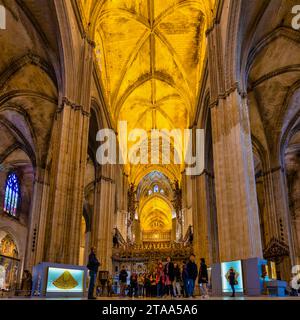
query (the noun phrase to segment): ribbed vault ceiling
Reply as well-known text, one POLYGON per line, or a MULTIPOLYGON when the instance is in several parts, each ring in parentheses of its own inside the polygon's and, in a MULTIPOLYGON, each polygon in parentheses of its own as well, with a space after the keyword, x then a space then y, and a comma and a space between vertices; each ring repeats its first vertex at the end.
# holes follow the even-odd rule
POLYGON ((137 199, 139 204, 138 206, 139 218, 142 231, 155 231, 159 230, 164 231, 170 231, 172 227, 172 212, 173 210, 171 202, 173 198, 173 193, 172 186, 169 179, 162 173, 158 171, 152 171, 152 172, 144 176, 141 180, 137 188, 137 199), (154 189, 157 185, 158 189, 155 193, 154 189), (151 190, 151 194, 149 194, 149 190, 151 190), (160 191, 163 190, 163 193, 160 191))
POLYGON ((142 231, 153 231, 157 230, 164 231, 170 231, 172 228, 172 213, 171 208, 165 200, 159 197, 152 197, 147 201, 145 202, 140 211, 140 222, 142 231))
MULTIPOLYGON (((96 44, 95 53, 101 76, 103 91, 107 102, 107 106, 116 129, 119 121, 127 121, 129 131, 136 128, 145 129, 149 134, 151 129, 188 129, 192 123, 196 108, 204 57, 206 48, 205 33, 211 19, 215 0, 105 0, 101 1, 87 0, 81 0, 80 7, 83 18, 83 23, 95 32, 95 40, 96 44)), ((140 196, 143 194, 140 204, 139 214, 142 230, 147 231, 158 229, 163 230, 172 230, 172 209, 168 203, 167 194, 171 196, 172 190, 169 181, 181 180, 181 175, 184 165, 143 164, 145 165, 128 165, 124 166, 130 181, 139 187, 140 196), (166 194, 152 195, 147 198, 147 191, 153 184, 148 174, 152 176, 163 175, 159 185, 166 190, 166 194)), ((184 150, 172 145, 171 150, 183 155, 184 150)), ((160 161, 162 158, 162 145, 160 145, 160 161)))
MULTIPOLYGON (((151 129, 188 129, 192 123, 197 104, 197 98, 206 47, 205 32, 211 20, 215 0, 105 0, 101 1, 81 0, 81 10, 83 14, 83 21, 86 26, 90 23, 90 27, 95 30, 95 38, 96 44, 95 53, 101 76, 103 91, 107 102, 107 106, 116 129, 119 120, 128 121, 128 130, 139 128, 144 129, 149 133, 151 129)), ((143 199, 140 204, 139 217, 142 229, 148 231, 157 228, 161 230, 171 230, 172 224, 172 210, 165 195, 154 195, 143 199)), ((173 165, 150 164, 146 165, 127 165, 125 169, 131 182, 138 186, 141 193, 145 193, 153 183, 147 177, 148 173, 160 171, 165 175, 160 184, 164 181, 168 182, 164 187, 171 194, 171 187, 168 181, 181 180, 181 175, 184 165, 173 165)), ((182 155, 184 151, 177 146, 172 145, 176 152, 182 155)))
MULTIPOLYGON (((205 39, 205 32, 207 24, 207 18, 211 13, 211 9, 214 1, 206 0, 191 1, 157 0, 112 0, 96 5, 89 1, 85 1, 86 14, 96 17, 95 39, 97 45, 95 51, 101 74, 104 91, 112 118, 116 126, 119 120, 128 120, 128 130, 135 128, 141 128, 148 131, 154 128, 158 129, 189 128, 195 111, 200 79, 206 44, 205 39)), ((142 165, 137 171, 128 165, 127 171, 132 182, 143 169, 142 165)), ((173 168, 173 173, 180 178, 180 168, 173 168)), ((160 165, 154 165, 152 170, 159 169, 160 165)))

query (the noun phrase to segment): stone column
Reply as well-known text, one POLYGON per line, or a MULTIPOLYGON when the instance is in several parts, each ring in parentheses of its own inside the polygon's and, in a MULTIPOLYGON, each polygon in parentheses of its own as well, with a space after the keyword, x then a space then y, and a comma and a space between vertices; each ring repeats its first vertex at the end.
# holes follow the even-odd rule
POLYGON ((223 261, 256 257, 262 257, 262 249, 254 174, 252 149, 247 106, 246 99, 242 98, 236 90, 227 97, 218 101, 218 105, 212 108, 212 120, 214 163, 218 227, 220 260, 223 261))
POLYGON ((90 97, 90 90, 92 74, 93 58, 93 50, 94 44, 86 39, 82 39, 81 52, 77 68, 73 71, 76 76, 66 78, 71 80, 75 83, 67 83, 66 88, 74 87, 70 92, 73 92, 72 96, 63 96, 55 120, 53 132, 55 132, 52 143, 52 148, 53 152, 50 185, 50 192, 47 221, 46 226, 47 242, 45 248, 45 259, 52 262, 78 264, 79 259, 80 237, 80 227, 83 210, 84 180, 87 150, 89 123, 90 97))
POLYGON ((263 177, 266 190, 267 204, 267 226, 266 247, 264 251, 264 256, 268 259, 270 253, 276 253, 278 257, 274 257, 277 261, 277 271, 279 271, 283 279, 288 281, 291 273, 291 263, 295 265, 295 254, 292 236, 291 223, 291 219, 289 211, 287 190, 284 170, 280 165, 276 165, 271 169, 263 173, 263 177))
POLYGON ((222 42, 221 26, 217 23, 208 33, 208 50, 211 92, 210 90, 212 136, 214 160, 214 167, 217 214, 219 249, 220 261, 227 261, 257 257, 262 257, 262 250, 254 171, 250 128, 247 101, 245 95, 240 92, 238 83, 228 84, 227 74, 233 70, 225 70, 223 59, 225 52, 222 42))
POLYGON ((273 188, 272 180, 269 173, 264 172, 261 176, 256 178, 256 184, 258 196, 258 201, 260 212, 260 222, 263 227, 261 233, 262 231, 262 244, 264 249, 271 239, 275 232, 277 237, 277 222, 275 208, 273 188))
POLYGON ((100 260, 102 270, 112 271, 112 258, 113 236, 115 205, 115 195, 116 189, 114 173, 115 168, 112 166, 106 165, 102 167, 101 173, 99 169, 96 181, 95 196, 95 205, 94 214, 92 222, 92 238, 91 245, 96 246, 98 259, 100 260))
POLYGON ((31 211, 29 225, 29 230, 27 244, 25 267, 29 270, 31 270, 33 266, 43 261, 45 235, 46 215, 49 192, 49 188, 48 173, 46 169, 37 168, 36 171, 33 189, 33 194, 31 206, 31 211))
POLYGON ((214 208, 214 203, 213 194, 211 194, 210 185, 212 182, 213 177, 209 172, 205 171, 200 176, 196 176, 192 179, 193 187, 193 195, 195 195, 193 199, 193 232, 194 230, 193 246, 194 252, 198 260, 202 257, 206 259, 207 264, 210 265, 219 261, 217 233, 217 222, 216 211, 214 208))
POLYGON ((286 181, 289 186, 288 191, 289 199, 288 197, 290 211, 291 221, 291 230, 292 240, 294 248, 294 255, 295 257, 293 261, 293 265, 300 265, 300 174, 300 164, 298 160, 293 166, 293 173, 287 173, 287 177, 286 181))
POLYGON ((288 203, 288 192, 286 183, 286 179, 284 171, 282 167, 278 168, 279 169, 272 172, 272 178, 274 186, 274 191, 275 207, 276 209, 278 222, 277 223, 277 227, 280 234, 281 240, 285 242, 290 248, 290 252, 292 263, 295 263, 294 259, 295 257, 294 247, 293 245, 291 229, 291 220, 288 203))

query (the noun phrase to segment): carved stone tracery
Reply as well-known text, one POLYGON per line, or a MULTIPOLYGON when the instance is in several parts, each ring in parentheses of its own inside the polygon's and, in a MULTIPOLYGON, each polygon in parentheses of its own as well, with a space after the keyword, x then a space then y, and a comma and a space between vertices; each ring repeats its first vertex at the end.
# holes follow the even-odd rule
POLYGON ((289 247, 283 242, 273 237, 268 244, 266 248, 263 253, 263 255, 265 259, 277 262, 280 262, 285 256, 289 256, 289 247))

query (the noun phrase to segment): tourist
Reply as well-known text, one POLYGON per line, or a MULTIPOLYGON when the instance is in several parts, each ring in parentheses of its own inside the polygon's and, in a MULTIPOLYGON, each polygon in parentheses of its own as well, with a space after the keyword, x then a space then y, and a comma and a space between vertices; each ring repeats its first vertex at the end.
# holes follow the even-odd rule
POLYGON ((208 291, 207 287, 208 279, 208 275, 207 266, 204 258, 201 258, 200 266, 199 270, 198 281, 202 295, 201 294, 202 298, 208 298, 208 291))
POLYGON ((235 297, 235 285, 237 285, 236 274, 233 268, 230 268, 228 278, 228 280, 232 290, 232 294, 231 297, 235 297))
POLYGON ((183 288, 183 295, 184 297, 188 297, 188 279, 187 266, 186 261, 183 261, 182 266, 182 272, 183 288))
POLYGON ((144 290, 146 297, 151 297, 151 282, 150 278, 151 276, 150 274, 146 274, 144 278, 144 290))
POLYGON ((144 296, 144 276, 141 272, 138 277, 138 295, 140 296, 144 296))
POLYGON ((186 266, 188 279, 187 282, 187 297, 194 297, 195 280, 196 280, 198 274, 198 270, 197 266, 195 262, 195 255, 193 254, 191 254, 188 262, 186 266))
POLYGON ((125 290, 127 286, 127 280, 128 274, 125 268, 125 266, 122 266, 122 268, 119 274, 120 291, 120 295, 121 297, 125 297, 125 290))
POLYGON ((107 289, 107 288, 108 272, 101 272, 99 275, 101 288, 101 292, 100 295, 103 296, 105 295, 105 289, 107 289))
POLYGON ((157 290, 156 277, 156 273, 153 272, 150 276, 151 288, 151 297, 156 297, 157 295, 157 290))
POLYGON ((108 276, 107 285, 107 295, 108 297, 112 297, 113 289, 112 291, 113 279, 111 275, 108 276))
POLYGON ((133 297, 133 295, 136 297, 138 297, 138 278, 136 273, 132 273, 132 275, 130 277, 130 281, 129 296, 132 297, 133 297))
POLYGON ((88 299, 96 299, 96 297, 94 297, 94 289, 97 275, 98 269, 100 265, 95 253, 96 252, 96 248, 95 247, 91 247, 90 255, 89 255, 87 267, 89 271, 90 280, 89 284, 88 295, 88 299))
POLYGON ((164 291, 165 277, 163 265, 162 263, 159 263, 157 268, 156 275, 156 279, 157 293, 157 297, 162 297, 164 291))
POLYGON ((181 272, 179 265, 176 263, 174 263, 174 275, 173 288, 174 296, 177 297, 181 297, 181 285, 182 281, 181 272))
POLYGON ((165 289, 164 293, 167 295, 171 295, 171 297, 174 297, 173 285, 174 279, 174 265, 172 261, 171 262, 171 257, 167 257, 167 263, 166 263, 164 268, 165 282, 165 289))

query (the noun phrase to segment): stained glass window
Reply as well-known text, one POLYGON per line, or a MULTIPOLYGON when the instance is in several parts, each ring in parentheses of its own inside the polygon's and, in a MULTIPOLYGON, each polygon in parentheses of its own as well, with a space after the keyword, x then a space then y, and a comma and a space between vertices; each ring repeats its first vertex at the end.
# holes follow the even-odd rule
POLYGON ((19 182, 17 177, 15 173, 10 173, 7 178, 6 183, 5 189, 4 210, 7 213, 13 216, 17 216, 17 210, 19 199, 20 191, 20 187, 19 182))

